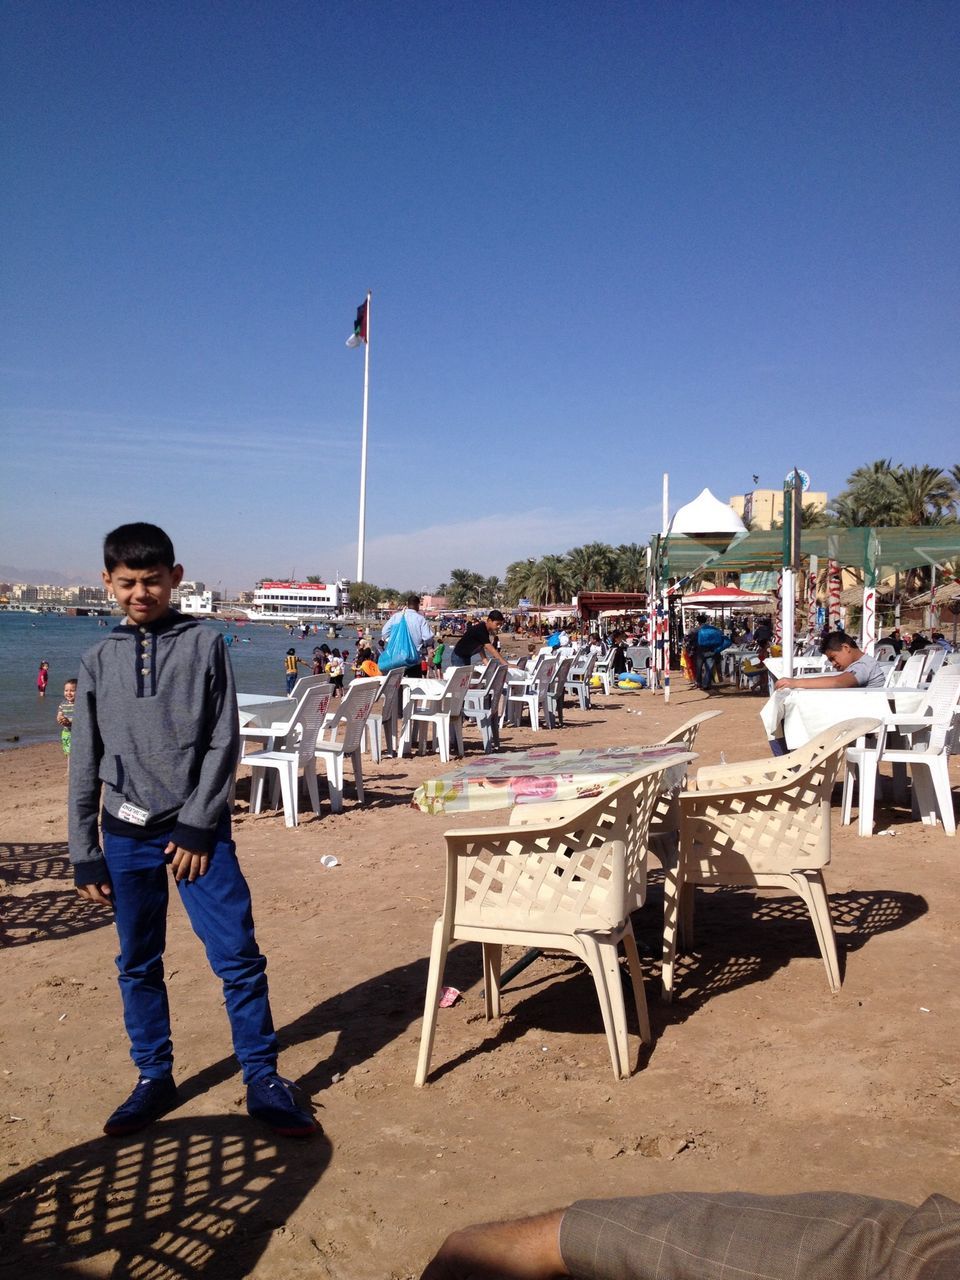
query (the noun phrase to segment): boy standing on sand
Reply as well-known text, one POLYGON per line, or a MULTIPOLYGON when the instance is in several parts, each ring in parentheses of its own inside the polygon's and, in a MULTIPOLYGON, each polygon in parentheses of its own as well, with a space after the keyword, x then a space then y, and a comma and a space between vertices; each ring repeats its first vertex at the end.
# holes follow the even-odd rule
POLYGON ((177 1104, 169 1012, 163 974, 169 868, 194 930, 204 944, 211 967, 222 981, 234 1048, 242 1068, 249 1114, 287 1136, 309 1137, 320 1127, 294 1100, 291 1085, 277 1074, 277 1045, 268 998, 265 960, 256 943, 249 890, 237 862, 227 802, 239 750, 238 718, 231 666, 220 633, 170 608, 170 599, 183 574, 168 536, 154 524, 136 523, 119 527, 105 538, 103 581, 127 619, 84 654, 79 677, 70 766, 69 846, 80 896, 114 909, 120 949, 117 963, 125 1024, 140 1079, 130 1096, 108 1119, 103 1130, 113 1137, 141 1130, 177 1104), (102 801, 102 848, 98 836, 98 814, 102 801))

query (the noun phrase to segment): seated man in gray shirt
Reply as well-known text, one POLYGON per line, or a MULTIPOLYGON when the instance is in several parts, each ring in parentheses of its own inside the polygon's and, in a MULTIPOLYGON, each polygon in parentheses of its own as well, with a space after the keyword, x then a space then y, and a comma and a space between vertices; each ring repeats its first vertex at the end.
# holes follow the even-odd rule
POLYGON ((841 630, 829 634, 820 649, 831 662, 838 674, 779 679, 775 685, 775 689, 846 688, 883 688, 885 684, 885 673, 875 659, 861 650, 854 639, 841 630))
POLYGON ((762 1277, 766 1280, 953 1280, 960 1274, 960 1205, 941 1195, 932 1195, 918 1209, 895 1201, 839 1192, 817 1192, 797 1195, 766 1196, 743 1193, 671 1193, 624 1199, 580 1201, 567 1208, 524 1220, 464 1228, 449 1237, 423 1273, 422 1280, 548 1280, 569 1275, 584 1280, 703 1280, 707 1277, 762 1277))

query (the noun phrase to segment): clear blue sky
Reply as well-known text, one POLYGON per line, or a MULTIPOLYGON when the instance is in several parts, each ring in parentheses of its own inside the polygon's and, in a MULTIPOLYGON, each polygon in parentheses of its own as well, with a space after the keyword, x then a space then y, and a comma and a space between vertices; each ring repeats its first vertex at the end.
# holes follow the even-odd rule
POLYGON ((659 523, 661 472, 670 471, 672 508, 709 486, 719 497, 777 485, 795 463, 833 495, 854 467, 876 457, 946 466, 957 461, 960 6, 950 0, 853 4, 683 0, 632 3, 130 2, 5 2, 0 9, 5 172, 0 197, 3 457, 0 562, 93 578, 103 531, 126 518, 165 524, 190 575, 233 589, 270 574, 354 575, 363 355, 343 346, 366 288, 373 291, 366 577, 400 587, 433 585, 458 566, 499 573, 510 560, 592 541, 644 541, 659 523))

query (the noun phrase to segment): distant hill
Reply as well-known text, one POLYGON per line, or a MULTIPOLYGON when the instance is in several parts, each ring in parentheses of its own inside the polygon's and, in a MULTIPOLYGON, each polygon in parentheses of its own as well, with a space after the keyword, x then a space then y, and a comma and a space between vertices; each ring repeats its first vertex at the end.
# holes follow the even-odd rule
POLYGON ((47 568, 39 568, 15 566, 7 564, 0 564, 0 581, 12 583, 46 584, 57 586, 87 585, 91 586, 100 585, 100 580, 89 573, 67 576, 60 572, 47 568))

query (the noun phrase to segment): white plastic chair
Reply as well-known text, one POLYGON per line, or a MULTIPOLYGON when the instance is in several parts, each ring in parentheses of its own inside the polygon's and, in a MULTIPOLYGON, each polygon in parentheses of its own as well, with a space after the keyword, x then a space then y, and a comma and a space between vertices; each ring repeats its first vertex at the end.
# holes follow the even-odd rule
POLYGON ((570 656, 558 660, 548 686, 547 708, 548 718, 548 728, 564 727, 564 704, 567 678, 574 661, 574 657, 570 656))
POLYGON ((646 890, 647 828, 665 767, 659 763, 633 775, 595 799, 573 803, 559 817, 553 804, 549 816, 537 816, 538 805, 518 806, 510 826, 445 832, 447 863, 444 906, 433 932, 416 1085, 424 1085, 429 1069, 436 1027, 439 991, 448 950, 456 940, 482 943, 486 1019, 500 1016, 500 974, 502 945, 534 945, 573 953, 589 967, 596 988, 615 1077, 624 1079, 631 1073, 623 990, 616 950, 622 941, 627 956, 642 1041, 649 1042, 651 1037, 637 949, 629 914, 646 890))
POLYGON ((490 661, 484 673, 484 682, 480 688, 468 690, 463 703, 463 717, 473 719, 480 729, 484 751, 488 753, 499 749, 500 744, 499 731, 500 703, 508 671, 507 665, 490 661))
MULTIPOLYGON (((650 826, 650 841, 651 847, 665 868, 677 855, 679 823, 679 808, 678 797, 685 784, 685 777, 668 792, 661 793, 658 797, 650 826)), ((683 723, 662 739, 657 745, 675 745, 689 752, 693 753, 700 727, 723 713, 720 709, 702 712, 683 723)))
POLYGON ((638 645, 636 646, 630 646, 625 649, 625 654, 632 665, 632 671, 646 671, 652 662, 652 651, 650 647, 645 645, 638 645))
POLYGON ((957 718, 960 705, 960 665, 942 665, 934 677, 924 701, 915 712, 889 716, 875 737, 861 741, 846 751, 847 771, 843 790, 842 823, 847 826, 851 821, 854 785, 858 785, 858 831, 861 836, 872 836, 877 778, 880 762, 910 767, 914 786, 914 795, 921 819, 926 825, 936 825, 938 815, 947 835, 955 835, 956 828, 949 774, 949 756, 956 747, 957 718), (898 732, 905 740, 891 741, 892 732, 898 732))
POLYGON ((379 692, 378 682, 373 679, 356 679, 351 682, 342 698, 328 715, 322 725, 315 749, 316 756, 322 759, 325 766, 331 810, 336 814, 343 809, 344 759, 349 757, 353 768, 358 803, 362 805, 364 801, 361 755, 366 724, 379 692), (342 724, 344 737, 338 741, 337 734, 342 724))
POLYGON ((580 710, 586 711, 591 709, 590 690, 590 683, 597 661, 597 655, 589 651, 577 658, 568 674, 565 687, 567 692, 574 694, 578 699, 580 710))
POLYGON ((300 676, 287 696, 292 701, 297 701, 307 689, 317 687, 328 682, 329 678, 326 674, 300 676))
POLYGON ((244 751, 249 740, 258 740, 264 743, 264 749, 286 750, 284 741, 293 728, 305 698, 311 690, 330 685, 326 676, 301 677, 297 684, 298 693, 296 698, 278 698, 269 705, 264 703, 263 713, 274 717, 269 724, 255 725, 249 724, 240 727, 241 746, 244 751))
POLYGON ((929 682, 944 663, 947 655, 945 650, 939 646, 933 645, 921 651, 925 659, 922 680, 929 682))
POLYGON ((595 674, 601 679, 604 695, 609 695, 616 682, 616 676, 613 670, 614 655, 612 650, 598 657, 595 667, 595 674))
POLYGON ((261 812, 264 783, 268 771, 275 771, 282 799, 285 825, 290 828, 298 825, 299 800, 298 793, 298 775, 302 771, 314 812, 320 813, 314 757, 315 745, 332 696, 332 685, 325 683, 307 688, 298 709, 294 723, 281 749, 257 751, 242 757, 240 762, 251 767, 251 811, 256 814, 261 812))
POLYGON ((892 672, 888 674, 886 687, 903 687, 907 688, 920 687, 926 662, 926 657, 924 653, 906 654, 902 652, 892 672))
POLYGON ((523 708, 527 709, 532 730, 539 731, 541 716, 546 727, 549 723, 548 699, 550 685, 556 665, 556 658, 544 656, 538 658, 532 670, 523 674, 527 677, 522 683, 508 679, 506 687, 507 693, 504 703, 503 720, 509 720, 515 727, 520 725, 523 708))
POLYGON ((399 715, 401 684, 403 676, 403 668, 395 668, 379 680, 379 693, 365 725, 368 747, 374 763, 380 763, 384 744, 390 754, 396 755, 397 720, 399 715))
POLYGON ((880 721, 863 718, 842 722, 801 748, 781 757, 712 768, 698 772, 698 791, 680 794, 680 846, 677 860, 665 869, 663 989, 666 1000, 672 999, 678 926, 682 922, 685 945, 692 946, 693 892, 695 885, 742 885, 786 888, 801 896, 810 914, 831 989, 840 990, 840 971, 823 874, 831 855, 830 811, 832 787, 846 748, 859 737, 877 730, 880 721))
POLYGON ((442 763, 448 763, 451 752, 451 738, 458 756, 463 756, 462 717, 464 702, 473 674, 473 667, 449 667, 442 692, 437 698, 411 690, 409 706, 405 710, 399 745, 399 756, 403 756, 415 732, 418 738, 420 755, 424 752, 428 735, 435 737, 442 763))

